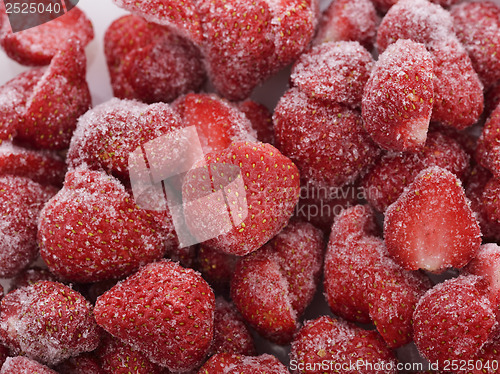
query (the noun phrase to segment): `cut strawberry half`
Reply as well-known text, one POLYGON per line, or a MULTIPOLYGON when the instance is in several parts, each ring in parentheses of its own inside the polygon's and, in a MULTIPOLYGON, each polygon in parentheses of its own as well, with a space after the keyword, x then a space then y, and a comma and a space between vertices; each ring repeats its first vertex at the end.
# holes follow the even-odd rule
POLYGON ((481 235, 479 225, 459 180, 453 174, 446 170, 438 167, 431 167, 418 174, 414 181, 386 211, 384 226, 385 241, 390 254, 405 268, 411 270, 423 269, 434 272, 440 272, 451 267, 462 268, 473 258, 481 243, 481 235))
POLYGON ((0 33, 0 44, 7 54, 11 58, 23 65, 48 65, 68 39, 78 40, 84 48, 94 37, 94 33, 92 23, 80 9, 75 7, 67 13, 51 21, 30 29, 14 33, 10 30, 3 29, 4 33, 0 33))

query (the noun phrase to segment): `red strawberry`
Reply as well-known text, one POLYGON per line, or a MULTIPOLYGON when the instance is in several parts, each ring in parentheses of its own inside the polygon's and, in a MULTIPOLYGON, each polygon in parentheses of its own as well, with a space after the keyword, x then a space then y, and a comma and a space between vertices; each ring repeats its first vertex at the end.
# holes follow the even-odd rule
POLYGON ((186 176, 183 187, 184 211, 187 224, 192 234, 198 241, 211 248, 231 254, 245 255, 259 248, 283 228, 291 217, 299 195, 299 176, 296 166, 271 145, 262 143, 236 142, 223 151, 208 153, 202 162, 198 162, 186 176))
POLYGON ((257 134, 257 139, 262 142, 267 143, 274 145, 274 132, 273 128, 272 115, 270 111, 264 105, 250 99, 245 100, 236 104, 237 108, 244 113, 251 123, 253 128, 257 134))
POLYGON ((213 354, 222 353, 227 353, 250 356, 256 355, 255 344, 252 336, 241 315, 238 313, 233 304, 226 301, 222 298, 218 297, 215 304, 214 331, 214 338, 212 348, 213 354))
POLYGON ((229 286, 229 283, 234 272, 235 267, 238 260, 237 256, 232 255, 212 249, 203 245, 200 245, 197 255, 198 269, 211 286, 217 289, 224 289, 229 286))
POLYGON ((238 263, 231 280, 231 296, 237 308, 250 325, 266 338, 279 344, 285 344, 290 342, 297 327, 298 320, 313 298, 318 284, 324 246, 322 233, 311 225, 303 222, 292 222, 267 245, 256 252, 244 258, 238 263))
POLYGON ((497 227, 500 223, 500 202, 498 198, 500 191, 500 180, 495 178, 491 178, 486 184, 483 191, 482 197, 482 201, 487 218, 491 222, 497 227))
POLYGON ((478 141, 476 152, 476 159, 479 164, 489 170, 496 178, 500 178, 500 148, 498 144, 500 140, 500 105, 498 105, 486 122, 478 141))
POLYGON ((454 23, 454 29, 459 39, 465 47, 471 59, 474 69, 477 73, 485 87, 490 87, 496 82, 500 80, 500 8, 494 3, 486 1, 475 3, 462 3, 452 8, 451 13, 454 23))
MULTIPOLYGON (((486 343, 479 351, 472 362, 477 363, 472 370, 468 370, 465 374, 493 374, 498 373, 498 355, 500 351, 500 339, 497 337, 486 343)), ((463 371, 458 373, 463 374, 463 371)))
POLYGON ((334 103, 325 103, 318 100, 310 99, 296 88, 291 88, 280 100, 275 110, 274 119, 276 142, 278 148, 295 162, 300 171, 303 184, 308 183, 316 187, 323 187, 340 186, 354 181, 366 167, 372 163, 378 154, 378 149, 363 128, 361 116, 355 111, 334 103))
POLYGON ((255 87, 262 82, 272 74, 291 62, 301 54, 311 41, 316 23, 316 3, 305 0, 281 0, 277 1, 259 0, 249 3, 243 0, 233 1, 229 7, 224 0, 204 0, 198 3, 198 9, 205 38, 203 49, 208 66, 208 72, 213 84, 219 93, 232 100, 241 100, 247 98, 255 87))
POLYGON ((332 318, 327 316, 323 316, 311 321, 306 322, 295 338, 292 344, 290 367, 293 373, 309 374, 342 372, 347 373, 373 374, 377 373, 396 374, 396 360, 393 354, 386 346, 378 334, 373 331, 367 331, 353 325, 332 318), (372 369, 379 366, 384 365, 379 369, 372 369), (372 370, 368 365, 371 364, 372 370))
POLYGON ((318 44, 333 41, 357 41, 370 51, 374 43, 379 19, 375 8, 371 0, 334 0, 323 13, 316 37, 314 43, 318 44))
POLYGON ((44 69, 39 68, 24 72, 9 81, 0 87, 0 140, 10 140, 16 135, 19 124, 24 120, 25 110, 25 106, 28 99, 37 83, 44 74, 44 69))
POLYGON ((0 177, 0 204, 2 211, 0 218, 0 225, 2 228, 0 235, 1 246, 0 255, 0 278, 11 277, 19 273, 35 260, 38 254, 37 237, 37 224, 40 213, 46 201, 50 199, 55 192, 52 188, 44 187, 26 178, 10 176, 0 177))
POLYGON ((390 258, 382 239, 375 236, 375 223, 373 211, 367 206, 360 205, 346 210, 337 217, 334 223, 325 259, 324 285, 328 303, 334 313, 352 321, 367 323, 372 319, 380 333, 389 346, 395 348, 403 345, 411 341, 412 331, 411 320, 414 307, 429 285, 428 280, 419 274, 407 272, 399 266, 390 258))
POLYGON ((198 14, 198 4, 192 0, 185 1, 177 0, 156 0, 145 2, 140 2, 133 0, 112 0, 119 6, 129 11, 142 17, 151 22, 169 27, 174 29, 197 43, 201 42, 203 37, 198 14))
POLYGON ((500 82, 496 83, 498 84, 493 85, 490 89, 485 92, 485 109, 484 113, 488 118, 494 110, 500 103, 500 82))
POLYGON ((168 102, 187 92, 199 90, 205 79, 205 73, 202 65, 200 52, 187 40, 174 34, 164 27, 149 23, 140 17, 132 15, 128 15, 120 18, 112 23, 105 33, 105 51, 113 89, 115 96, 130 99, 137 99, 148 103, 152 103, 161 101, 168 102))
POLYGON ((425 142, 430 121, 434 94, 432 57, 423 45, 409 40, 400 40, 390 46, 379 58, 365 87, 362 103, 362 111, 365 128, 377 144, 386 149, 398 151, 413 151, 423 146, 425 142))
POLYGON ((379 159, 374 166, 363 178, 363 186, 366 192, 366 198, 371 205, 380 212, 384 212, 388 206, 395 202, 400 195, 408 185, 412 183, 417 174, 425 168, 433 166, 438 166, 450 171, 461 179, 465 178, 469 170, 469 156, 459 143, 450 137, 438 132, 430 132, 427 137, 426 144, 422 149, 415 153, 399 153, 389 152, 379 159))
POLYGON ((184 267, 194 268, 197 257, 197 250, 196 246, 192 246, 182 247, 179 245, 175 245, 168 247, 166 252, 165 257, 171 259, 171 260, 180 264, 184 267))
POLYGON ((10 175, 30 178, 37 183, 49 185, 60 186, 63 182, 66 170, 66 166, 63 160, 56 153, 36 151, 16 146, 10 143, 3 143, 0 146, 0 175, 10 175))
POLYGON ((74 168, 83 165, 96 170, 103 170, 127 182, 129 178, 129 157, 132 152, 167 133, 181 127, 180 119, 168 104, 159 103, 150 105, 143 104, 135 101, 113 99, 96 107, 89 111, 79 119, 77 128, 72 139, 67 157, 70 168, 74 168))
POLYGON ((235 369, 240 373, 269 374, 289 374, 289 372, 285 366, 275 357, 268 354, 265 354, 255 357, 225 353, 220 353, 213 356, 202 366, 198 372, 198 374, 223 374, 236 373, 235 369))
POLYGON ((7 358, 3 366, 1 367, 0 374, 58 374, 58 373, 48 367, 26 357, 20 356, 15 357, 11 357, 7 358))
POLYGON ((27 143, 34 147, 58 150, 68 147, 78 117, 87 111, 91 103, 89 88, 85 80, 86 64, 85 54, 82 45, 77 41, 69 41, 52 59, 51 64, 37 83, 26 102, 24 119, 18 126, 18 139, 27 143))
POLYGON ((39 237, 40 251, 51 272, 64 279, 81 282, 94 282, 107 279, 115 279, 128 275, 141 266, 162 257, 165 251, 160 224, 152 215, 136 206, 131 196, 117 180, 100 172, 78 169, 67 174, 64 188, 46 204, 41 214, 39 226, 39 237))
POLYGON ((212 290, 199 274, 190 269, 185 269, 175 263, 166 260, 144 266, 135 274, 118 284, 98 298, 94 311, 97 323, 114 336, 142 352, 153 362, 176 371, 187 371, 200 364, 208 352, 213 336, 214 306, 215 300, 212 290))
POLYGON ((11 280, 11 284, 10 291, 32 285, 38 282, 43 281, 51 281, 56 282, 57 280, 55 276, 51 272, 46 269, 44 269, 37 267, 32 268, 24 270, 11 280))
POLYGON ((483 281, 477 276, 458 277, 448 280, 434 287, 423 296, 418 304, 414 313, 414 340, 420 353, 431 362, 438 362, 441 370, 446 360, 472 359, 487 340, 492 328, 496 325, 495 316, 492 307, 484 291, 483 281))
POLYGON ((310 97, 334 103, 356 106, 360 106, 364 87, 369 78, 374 62, 370 53, 357 42, 340 41, 320 44, 300 57, 292 69, 291 82, 310 97))
POLYGON ((189 94, 180 98, 173 103, 173 107, 180 116, 184 127, 195 126, 204 152, 220 151, 226 148, 233 142, 239 140, 253 140, 253 136, 252 125, 249 119, 243 113, 228 102, 214 94, 189 94))
POLYGON ((70 358, 60 364, 56 368, 58 373, 61 374, 106 374, 97 360, 93 355, 89 354, 83 354, 78 356, 70 358))
POLYGON ((92 23, 80 9, 74 8, 69 12, 57 18, 36 27, 14 33, 4 27, 2 32, 0 32, 0 44, 9 57, 22 64, 27 65, 46 65, 50 63, 52 58, 60 51, 62 45, 69 39, 78 40, 84 48, 94 37, 92 23))
POLYGON ((42 281, 33 285, 12 291, 4 297, 0 305, 0 338, 11 350, 15 354, 23 353, 29 357, 51 365, 57 364, 72 356, 91 351, 95 349, 99 342, 99 330, 94 320, 90 303, 79 293, 60 283, 48 281, 42 281))
MULTIPOLYGON (((399 2, 401 0, 371 0, 381 12, 385 12, 390 9, 393 5, 399 2)), ((448 7, 458 2, 460 0, 430 0, 431 2, 442 6, 443 7, 448 7)))
POLYGON ((451 267, 462 268, 472 259, 479 247, 481 241, 479 225, 471 209, 460 182, 453 174, 446 170, 438 167, 432 167, 423 170, 405 192, 386 210, 384 226, 384 234, 387 247, 392 256, 404 267, 411 270, 422 269, 434 272, 440 272, 451 267))
POLYGON ((163 368, 153 363, 140 351, 123 342, 118 339, 111 336, 112 335, 105 334, 98 351, 98 355, 102 367, 101 371, 106 374, 128 374, 132 372, 135 374, 163 374, 163 368))

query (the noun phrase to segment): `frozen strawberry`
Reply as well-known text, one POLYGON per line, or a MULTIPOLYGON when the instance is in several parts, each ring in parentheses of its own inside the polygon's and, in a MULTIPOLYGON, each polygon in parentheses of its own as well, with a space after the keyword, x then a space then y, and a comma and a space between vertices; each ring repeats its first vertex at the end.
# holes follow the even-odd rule
POLYGON ((255 87, 281 68, 289 64, 305 50, 312 38, 316 24, 316 3, 303 0, 282 0, 276 1, 260 0, 250 3, 243 0, 233 1, 229 8, 224 0, 202 0, 197 5, 205 38, 203 46, 203 50, 207 63, 208 72, 212 82, 219 93, 231 100, 241 100, 247 98, 255 87))
POLYGON ((374 214, 368 206, 359 205, 346 210, 337 217, 333 225, 325 259, 324 284, 328 304, 334 313, 352 321, 366 323, 372 320, 390 348, 400 347, 412 340, 412 330, 411 321, 413 308, 429 286, 429 281, 420 274, 407 272, 395 263, 389 255, 382 239, 376 236, 374 214))
POLYGON ((1 250, 0 251, 0 277, 5 278, 14 276, 26 268, 29 264, 35 260, 38 254, 37 237, 37 224, 40 213, 46 201, 50 199, 55 192, 52 188, 46 188, 26 178, 10 176, 2 176, 0 179, 0 204, 2 211, 0 222, 2 229, 0 233, 1 250))
POLYGON ((254 140, 253 133, 252 124, 245 114, 236 108, 227 101, 214 94, 189 94, 180 98, 173 103, 173 107, 180 116, 184 127, 195 126, 200 140, 201 145, 205 153, 222 150, 226 148, 233 142, 239 140, 254 140))
POLYGON ((85 53, 81 44, 77 41, 70 41, 53 58, 49 67, 37 83, 26 102, 24 120, 18 124, 18 139, 36 148, 40 148, 58 150, 67 148, 77 121, 78 117, 87 111, 91 103, 89 88, 85 79, 86 65, 85 53))
POLYGON ((169 261, 160 261, 146 266, 98 298, 94 311, 97 323, 114 336, 145 354, 151 361, 174 371, 186 371, 194 368, 202 362, 210 347, 213 336, 214 306, 215 301, 213 293, 209 286, 198 273, 169 261))
POLYGON ((456 40, 453 27, 453 20, 449 12, 437 5, 431 3, 427 0, 401 0, 397 1, 389 0, 395 5, 389 10, 382 20, 377 32, 377 46, 381 54, 391 44, 395 42, 399 39, 410 39, 416 42, 424 44, 429 47, 438 42, 444 42, 448 40, 456 40))
POLYGON ((43 281, 57 281, 56 277, 52 273, 46 269, 43 269, 39 267, 35 267, 30 269, 27 269, 15 276, 11 281, 11 286, 10 291, 32 285, 38 282, 43 281))
POLYGON ((316 187, 310 184, 305 184, 301 189, 299 202, 295 211, 295 216, 301 220, 306 221, 321 229, 325 234, 329 234, 334 220, 343 210, 358 204, 358 198, 365 198, 365 194, 355 185, 345 185, 341 187, 332 187, 328 188, 320 187, 316 187))
POLYGON ((483 86, 477 74, 474 70, 470 59, 467 53, 460 43, 455 40, 449 43, 437 44, 432 48, 432 52, 434 60, 434 71, 435 75, 434 88, 434 105, 432 115, 432 120, 460 130, 472 125, 477 122, 484 108, 483 86))
POLYGON ((384 234, 387 247, 392 256, 405 268, 411 270, 422 269, 434 272, 440 272, 451 267, 462 268, 473 258, 481 243, 481 235, 479 225, 459 180, 453 174, 446 170, 438 167, 431 167, 420 172, 414 181, 386 211, 384 225, 384 234))
POLYGON ((66 171, 66 167, 65 163, 61 157, 55 153, 31 150, 16 146, 11 143, 4 142, 0 146, 0 175, 11 175, 15 176, 26 177, 40 184, 48 185, 61 186, 64 180, 64 176, 66 171))
POLYGON ((483 199, 483 193, 487 184, 492 177, 491 173, 487 170, 478 165, 476 165, 470 174, 465 187, 467 197, 471 202, 471 209, 473 210, 480 225, 483 240, 495 240, 500 237, 500 225, 489 219, 485 206, 485 202, 483 199))
POLYGON ((51 21, 30 29, 14 33, 10 30, 3 30, 4 32, 0 34, 0 44, 9 57, 22 64, 27 65, 48 65, 53 57, 60 51, 62 45, 69 39, 78 40, 84 48, 94 37, 93 27, 91 22, 81 10, 75 7, 71 11, 51 21))
POLYGON ((469 167, 469 156, 459 143, 450 137, 437 132, 430 132, 427 137, 426 143, 422 149, 414 153, 401 153, 389 152, 379 159, 374 166, 363 178, 362 184, 366 192, 366 200, 376 209, 381 212, 385 211, 387 207, 397 200, 397 199, 407 186, 411 184, 418 173, 427 167, 438 166, 450 171, 462 180, 468 175, 469 167))
POLYGON ((296 166, 275 148, 269 144, 248 142, 235 142, 223 151, 209 153, 187 173, 183 186, 184 212, 187 224, 192 234, 198 241, 211 248, 231 254, 244 255, 256 250, 277 234, 285 226, 292 215, 299 196, 299 175, 296 166))
POLYGON ((321 187, 341 186, 354 181, 366 167, 372 163, 378 154, 378 148, 370 139, 363 127, 362 120, 358 112, 335 103, 325 103, 318 100, 310 99, 296 88, 291 88, 280 100, 275 110, 274 117, 274 124, 277 148, 295 162, 300 171, 303 183, 309 183, 314 186, 321 187))
POLYGON ((239 257, 212 249, 203 245, 200 245, 197 255, 198 269, 211 286, 217 289, 224 289, 228 287, 237 262, 239 257))
POLYGON ((85 353, 75 357, 72 357, 58 365, 56 368, 59 374, 105 374, 105 372, 96 358, 91 354, 85 353))
POLYGON ((487 217, 489 221, 496 225, 500 225, 500 202, 498 198, 500 191, 500 180, 495 178, 491 178, 486 184, 483 191, 482 200, 487 217))
MULTIPOLYGON (((399 2, 401 0, 371 0, 376 6, 380 11, 385 12, 390 9, 393 5, 399 2)), ((448 7, 458 2, 460 0, 430 0, 430 2, 440 5, 443 7, 448 7)))
POLYGON ((250 99, 237 103, 236 105, 239 110, 243 112, 250 121, 252 125, 252 128, 256 131, 257 135, 257 139, 262 142, 267 143, 274 145, 274 132, 273 128, 272 115, 270 111, 264 105, 250 99))
POLYGON ((476 71, 485 87, 489 87, 500 79, 500 8, 492 2, 485 1, 474 3, 462 3, 452 8, 451 13, 454 23, 454 29, 459 39, 465 47, 471 59, 475 71, 476 71))
POLYGON ((500 178, 500 148, 498 145, 500 138, 500 105, 498 105, 487 120, 478 141, 476 152, 476 159, 479 164, 489 170, 496 178, 500 178))
POLYGON ((321 19, 317 34, 314 41, 317 44, 328 42, 347 41, 357 41, 370 51, 374 43, 379 19, 375 8, 371 0, 334 0, 323 13, 321 19))
POLYGON ((37 83, 43 75, 45 70, 40 68, 23 72, 0 87, 0 140, 10 140, 16 135, 18 126, 24 119, 26 103, 29 97, 37 83))
POLYGON ((164 27, 149 23, 140 17, 132 15, 126 15, 113 22, 106 32, 104 42, 107 61, 114 93, 118 98, 137 99, 148 103, 161 102, 168 102, 187 92, 199 90, 205 79, 205 74, 200 53, 189 41, 173 33, 164 27))
POLYGON ((198 4, 192 0, 185 1, 177 0, 157 0, 146 2, 140 2, 133 0, 113 0, 115 4, 135 14, 144 18, 150 22, 166 26, 175 30, 197 43, 201 42, 203 37, 198 12, 198 4))
MULTIPOLYGON (((467 374, 493 374, 498 372, 498 356, 500 349, 500 339, 496 337, 487 342, 479 351, 474 358, 473 362, 478 363, 475 365, 473 370, 468 369, 467 374)), ((458 373, 463 374, 463 371, 458 373)))
POLYGON ((202 366, 198 372, 200 374, 224 374, 235 373, 236 370, 241 373, 268 374, 289 374, 289 372, 285 366, 275 357, 268 354, 264 354, 256 357, 226 353, 220 353, 213 356, 202 366))
POLYGON ((500 82, 493 86, 485 92, 485 108, 484 113, 488 118, 491 114, 500 103, 500 82))
POLYGON ((136 206, 132 197, 116 179, 99 172, 80 169, 67 173, 64 187, 45 206, 41 214, 39 226, 39 237, 40 251, 51 272, 64 279, 81 282, 94 282, 102 280, 119 278, 128 275, 143 265, 161 258, 165 251, 160 224, 152 215, 136 206))
POLYGON ((177 262, 184 267, 194 268, 197 258, 197 250, 196 246, 190 246, 182 247, 179 245, 174 245, 168 247, 166 252, 165 257, 170 259, 175 262, 177 262))
POLYGON ((311 98, 315 98, 329 102, 355 106, 360 106, 364 87, 370 76, 374 61, 370 53, 357 42, 340 41, 320 44, 300 57, 292 69, 291 82, 311 98))
POLYGON ((48 281, 43 281, 11 292, 0 303, 0 338, 11 350, 15 354, 24 353, 31 358, 50 365, 55 365, 72 356, 91 351, 95 349, 99 342, 99 330, 92 313, 92 308, 90 304, 82 295, 61 283, 48 281))
POLYGON ((48 367, 26 357, 22 356, 18 356, 16 357, 11 357, 7 358, 4 364, 1 368, 0 373, 3 374, 59 374, 53 370, 48 367))
POLYGON ((125 181, 129 179, 129 155, 138 148, 173 130, 181 127, 180 119, 168 104, 159 103, 150 105, 128 100, 113 99, 92 109, 80 118, 69 148, 67 159, 70 168, 75 168, 81 165, 97 170, 103 170, 125 181))
POLYGON ((423 296, 418 304, 414 313, 414 335, 415 343, 420 353, 431 362, 439 362, 439 366, 442 370, 445 360, 471 359, 477 353, 487 340, 489 335, 496 323, 491 304, 484 292, 481 278, 474 276, 460 276, 446 281, 434 287, 423 296))
POLYGON ((386 149, 398 151, 412 151, 422 147, 425 143, 433 106, 434 89, 433 80, 433 66, 432 57, 423 45, 409 40, 400 40, 390 46, 379 58, 365 87, 362 103, 362 112, 365 128, 377 144, 386 149))
POLYGON ((298 320, 313 298, 319 279, 324 245, 322 232, 310 225, 302 222, 292 222, 267 245, 256 252, 246 257, 239 262, 231 280, 231 296, 237 308, 250 325, 266 338, 279 344, 286 344, 290 342, 297 327, 298 320))
POLYGON ((376 374, 396 374, 396 360, 393 354, 386 346, 378 334, 373 331, 367 331, 353 325, 327 316, 323 316, 311 321, 306 322, 293 341, 291 355, 291 370, 295 373, 308 374, 341 372, 345 373, 376 374))
POLYGON ((102 373, 109 374, 127 374, 131 373, 138 374, 163 374, 163 368, 153 363, 148 359, 144 353, 117 339, 106 333, 99 347, 98 354, 102 369, 101 368, 102 373))
POLYGON ((214 331, 214 338, 212 348, 213 354, 222 353, 227 353, 250 356, 254 356, 256 352, 253 338, 241 315, 238 313, 233 304, 228 302, 222 298, 218 297, 215 304, 214 331))

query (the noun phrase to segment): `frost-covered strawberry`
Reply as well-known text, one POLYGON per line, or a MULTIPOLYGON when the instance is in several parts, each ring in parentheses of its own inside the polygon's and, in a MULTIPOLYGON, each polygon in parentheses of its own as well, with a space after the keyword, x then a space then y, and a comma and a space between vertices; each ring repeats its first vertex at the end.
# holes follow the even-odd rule
MULTIPOLYGON (((91 22, 81 10, 75 7, 70 11, 63 15, 41 25, 18 32, 13 33, 6 21, 0 28, 0 44, 10 58, 24 65, 48 65, 53 57, 58 53, 62 46, 68 39, 72 39, 80 41, 82 46, 86 46, 94 37, 93 27, 91 22)), ((54 6, 56 3, 48 3, 54 6)))
POLYGON ((172 104, 174 109, 179 115, 184 127, 195 126, 202 147, 205 153, 216 151, 220 151, 228 147, 232 142, 240 140, 254 140, 254 132, 252 128, 252 124, 245 114, 226 100, 214 94, 189 94, 179 98, 172 104))
POLYGON ((427 167, 438 166, 448 170, 453 173, 462 180, 468 175, 469 169, 469 161, 470 157, 460 144, 451 137, 439 132, 430 132, 427 137, 426 143, 422 149, 414 153, 403 153, 389 152, 383 155, 363 178, 363 186, 366 192, 366 198, 373 207, 382 212, 397 199, 407 186, 411 184, 418 173, 427 167))
POLYGON ((215 297, 209 286, 198 273, 169 261, 161 261, 144 266, 136 273, 118 284, 98 298, 94 311, 97 323, 114 336, 142 352, 153 362, 175 371, 186 371, 194 368, 202 362, 208 352, 213 339, 214 309, 215 297))
POLYGON ((256 357, 250 356, 240 355, 225 353, 220 353, 213 356, 202 366, 198 372, 200 374, 227 374, 232 373, 236 370, 242 373, 267 374, 289 374, 289 372, 285 366, 275 357, 268 354, 264 354, 256 357))
POLYGON ((26 93, 25 104, 23 111, 23 118, 17 125, 17 139, 28 144, 33 147, 37 148, 58 150, 67 148, 76 125, 78 117, 87 111, 91 104, 90 92, 86 80, 86 59, 83 47, 78 41, 71 40, 62 46, 60 51, 56 53, 49 66, 44 73, 30 91, 26 93))
POLYGON ((52 197, 55 192, 53 188, 44 187, 37 183, 23 177, 3 176, 0 179, 0 205, 2 212, 0 219, 0 224, 1 228, 0 235, 0 277, 5 278, 14 276, 26 268, 29 264, 35 260, 38 254, 37 235, 37 224, 40 213, 45 203, 52 197))
POLYGON ((58 374, 57 372, 42 364, 38 362, 23 356, 18 356, 14 357, 9 357, 1 368, 0 373, 3 374, 58 374))
POLYGON ((33 285, 34 284, 41 281, 52 281, 56 282, 57 280, 55 276, 49 270, 38 267, 32 267, 34 268, 27 269, 23 271, 11 279, 11 283, 9 292, 15 289, 33 285))
POLYGON ((166 251, 160 223, 155 216, 137 207, 132 197, 116 179, 103 173, 80 168, 67 174, 64 187, 45 206, 40 216, 39 229, 39 242, 41 255, 51 271, 59 277, 68 280, 82 282, 94 282, 107 279, 115 279, 128 275, 143 265, 161 258, 166 251))
POLYGON ((432 167, 424 170, 416 177, 414 181, 387 210, 385 215, 384 230, 385 241, 390 254, 404 267, 410 270, 423 269, 434 272, 440 272, 451 267, 462 268, 473 258, 481 243, 480 228, 460 182, 453 174, 446 170, 438 167, 432 167))
POLYGON ((478 141, 476 152, 476 158, 478 163, 490 171, 496 178, 500 178, 500 149, 499 145, 500 135, 500 105, 498 105, 491 114, 486 122, 478 141))
POLYGON ((396 360, 394 356, 377 333, 373 331, 367 331, 353 325, 327 316, 323 316, 311 321, 307 321, 295 338, 292 344, 291 359, 291 369, 293 373, 300 374, 335 373, 340 366, 345 373, 378 374, 396 374, 396 360), (326 367, 321 365, 325 363, 326 367))
POLYGON ((394 348, 399 347, 411 341, 412 337, 412 329, 411 320, 414 307, 429 286, 429 281, 419 273, 407 272, 394 262, 385 248, 383 240, 376 236, 376 229, 373 211, 367 206, 358 206, 347 209, 336 218, 332 230, 325 258, 324 283, 328 304, 334 313, 352 321, 366 323, 373 321, 388 346, 394 348))
POLYGON ((89 353, 85 353, 78 356, 70 358, 57 365, 56 369, 59 374, 106 374, 97 359, 93 354, 89 353))
POLYGON ((334 0, 323 13, 314 42, 316 44, 334 41, 357 41, 366 48, 370 50, 374 43, 379 19, 375 8, 372 1, 368 0, 334 0))
POLYGON ((478 74, 484 86, 489 87, 500 80, 500 7, 495 3, 488 1, 481 1, 483 2, 465 3, 459 4, 451 9, 454 25, 454 29, 459 39, 465 47, 470 57, 475 70, 478 74))
POLYGON ((199 90, 205 79, 205 75, 200 52, 191 42, 158 25, 146 22, 143 18, 133 15, 126 15, 114 21, 107 30, 104 38, 105 52, 111 79, 114 95, 120 98, 137 99, 148 103, 161 102, 168 102, 187 92, 199 90))
POLYGON ((31 358, 50 365, 55 365, 72 356, 91 351, 95 349, 99 342, 99 330, 94 318, 91 305, 81 294, 58 282, 42 281, 33 285, 10 292, 2 301, 0 305, 0 338, 11 350, 15 354, 25 354, 31 358))
POLYGON ((482 197, 482 201, 487 218, 491 222, 495 225, 500 225, 500 202, 498 198, 500 191, 500 180, 495 178, 491 178, 486 184, 483 191, 482 197))
POLYGON ((184 212, 188 226, 193 236, 207 246, 229 254, 244 255, 258 249, 278 233, 287 223, 298 200, 299 192, 299 176, 297 168, 290 160, 269 144, 249 142, 236 142, 222 151, 209 153, 188 172, 184 180, 183 191, 184 212))
POLYGON ((279 344, 286 344, 290 342, 297 327, 298 320, 313 298, 319 279, 324 245, 321 231, 306 223, 298 222, 292 222, 273 239, 270 244, 242 259, 238 264, 231 280, 231 296, 237 308, 250 325, 256 329, 263 336, 279 344))
POLYGON ((197 268, 202 274, 205 280, 207 280, 211 286, 219 290, 224 289, 228 287, 236 265, 238 261, 239 257, 212 249, 204 245, 200 245, 197 254, 197 268))
POLYGON ((420 353, 431 362, 439 362, 441 370, 446 360, 471 359, 487 341, 489 335, 496 324, 495 315, 490 302, 485 294, 483 280, 479 277, 470 275, 451 279, 439 284, 430 290, 423 296, 418 304, 414 313, 414 340, 420 353))
POLYGON ((238 312, 232 303, 228 302, 221 297, 216 298, 214 322, 214 337, 213 344, 211 349, 214 354, 221 353, 229 353, 250 356, 256 355, 255 345, 253 338, 241 315, 238 312))
POLYGON ((360 106, 364 87, 369 78, 374 62, 370 53, 357 42, 340 41, 320 44, 301 56, 295 64, 290 78, 292 83, 311 98, 315 98, 329 102, 355 106, 360 106))
POLYGON ((385 149, 397 151, 413 151, 424 146, 432 113, 434 93, 433 72, 433 64, 432 57, 423 45, 409 40, 398 40, 397 42, 389 46, 379 58, 364 89, 362 104, 362 112, 365 128, 375 142, 385 149))
POLYGON ((262 104, 250 99, 236 103, 237 108, 245 114, 252 124, 252 128, 256 131, 257 135, 257 139, 262 142, 267 143, 274 145, 274 133, 273 126, 272 115, 268 108, 262 104))
POLYGON ((294 60, 305 50, 312 38, 317 21, 317 5, 315 1, 297 0, 282 0, 276 1, 260 0, 250 3, 244 0, 234 0, 229 8, 224 0, 201 0, 197 5, 204 36, 203 49, 207 64, 208 73, 217 91, 230 100, 239 100, 247 98, 255 87, 271 75, 294 60))
POLYGON ((316 187, 323 187, 340 186, 354 181, 364 169, 374 161, 379 152, 378 148, 370 139, 363 126, 361 117, 358 112, 335 103, 327 103, 317 100, 311 99, 297 88, 291 88, 280 100, 275 110, 274 117, 274 124, 277 148, 298 165, 303 183, 309 183, 316 187))

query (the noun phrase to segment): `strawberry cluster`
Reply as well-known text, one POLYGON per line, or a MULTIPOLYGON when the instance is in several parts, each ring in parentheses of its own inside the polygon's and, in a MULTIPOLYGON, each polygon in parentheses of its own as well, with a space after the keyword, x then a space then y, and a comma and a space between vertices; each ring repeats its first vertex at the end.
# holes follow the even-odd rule
POLYGON ((94 36, 91 22, 78 7, 48 24, 16 33, 11 30, 4 5, 0 2, 0 45, 11 59, 32 67, 0 87, 0 277, 6 280, 0 287, 0 373, 96 374, 253 373, 269 374, 398 373, 398 363, 425 359, 439 372, 459 374, 497 373, 500 356, 500 106, 500 7, 488 1, 459 3, 453 0, 332 0, 321 14, 316 0, 113 0, 131 13, 112 22, 104 35, 104 50, 114 97, 93 107, 86 77, 86 46, 94 36), (249 97, 256 87, 290 64, 289 86, 272 110, 249 97), (447 362, 475 362, 451 371, 447 362))

